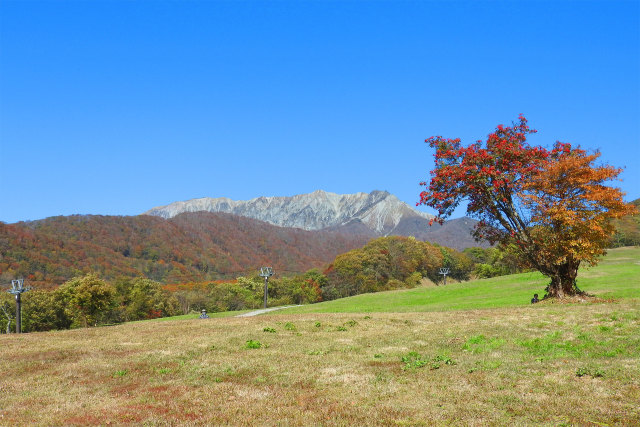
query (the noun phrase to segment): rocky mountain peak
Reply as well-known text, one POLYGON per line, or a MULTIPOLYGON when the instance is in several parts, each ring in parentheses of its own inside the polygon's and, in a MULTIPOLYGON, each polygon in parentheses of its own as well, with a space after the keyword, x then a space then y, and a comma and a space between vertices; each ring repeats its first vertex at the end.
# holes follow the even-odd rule
POLYGON ((278 226, 301 228, 307 230, 319 230, 331 227, 337 227, 356 221, 361 222, 373 231, 380 234, 390 234, 400 222, 409 218, 431 218, 432 216, 416 210, 386 191, 375 190, 370 193, 340 194, 317 190, 311 193, 288 197, 261 197, 245 201, 236 201, 226 198, 202 198, 179 202, 175 202, 165 206, 156 207, 143 214, 171 218, 181 213, 203 211, 229 213, 261 220, 278 226))

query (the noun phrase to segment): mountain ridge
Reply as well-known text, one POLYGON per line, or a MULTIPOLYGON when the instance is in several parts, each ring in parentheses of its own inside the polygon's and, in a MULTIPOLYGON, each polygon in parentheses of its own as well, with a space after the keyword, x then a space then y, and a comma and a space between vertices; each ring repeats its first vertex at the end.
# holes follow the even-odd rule
POLYGON ((244 201, 236 201, 226 197, 214 198, 207 197, 175 202, 162 206, 155 207, 143 213, 145 215, 159 216, 166 219, 172 218, 181 213, 203 211, 229 213, 256 219, 279 226, 299 228, 309 231, 314 231, 346 225, 357 219, 378 234, 388 235, 406 218, 432 219, 433 215, 418 211, 388 192, 375 190, 370 193, 339 194, 318 190, 310 193, 288 196, 260 197, 244 201))
POLYGON ((203 211, 199 209, 212 206, 209 199, 193 199, 201 202, 173 205, 192 212, 169 211, 153 215, 121 216, 83 215, 61 216, 11 224, 0 223, 0 278, 6 281, 15 277, 24 277, 34 284, 43 287, 60 284, 72 277, 93 271, 110 280, 140 275, 164 283, 213 280, 228 278, 269 264, 280 272, 302 272, 312 268, 323 268, 339 254, 361 247, 371 239, 392 234, 413 237, 460 250, 470 246, 482 246, 474 241, 470 233, 475 221, 467 218, 429 226, 430 215, 418 212, 387 192, 378 191, 345 195, 317 191, 306 195, 252 199, 250 204, 225 198, 214 199, 216 204, 230 210, 234 207, 244 215, 236 213, 203 211))

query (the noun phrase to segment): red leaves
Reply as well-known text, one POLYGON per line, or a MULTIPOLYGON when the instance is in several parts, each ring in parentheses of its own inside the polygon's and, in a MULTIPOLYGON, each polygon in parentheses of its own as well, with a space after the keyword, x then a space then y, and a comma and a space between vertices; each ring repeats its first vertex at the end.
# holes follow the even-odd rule
MULTIPOLYGON (((466 199, 470 201, 468 213, 481 212, 496 201, 491 194, 500 191, 518 191, 521 177, 530 175, 540 168, 548 155, 545 149, 538 147, 529 147, 526 143, 526 135, 533 132, 528 126, 525 117, 520 115, 518 123, 511 127, 499 125, 494 132, 488 135, 485 148, 480 141, 467 147, 462 147, 460 139, 446 139, 440 136, 431 137, 426 140, 435 149, 436 167, 431 172, 432 178, 428 187, 430 191, 421 193, 421 199, 419 203, 433 207, 438 210, 439 216, 444 217, 450 215, 461 200, 466 199)), ((499 199, 506 203, 508 199, 503 196, 499 199)), ((426 182, 420 184, 426 186, 426 182)))
POLYGON ((437 223, 441 225, 444 223, 444 219, 442 218, 436 217, 429 219, 429 226, 431 226, 435 223, 437 223))

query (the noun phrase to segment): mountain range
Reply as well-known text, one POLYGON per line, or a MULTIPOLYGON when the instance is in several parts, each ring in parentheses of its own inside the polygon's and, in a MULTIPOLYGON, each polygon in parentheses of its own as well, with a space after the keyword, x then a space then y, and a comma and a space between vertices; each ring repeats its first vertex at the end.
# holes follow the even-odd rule
MULTIPOLYGON (((473 240, 470 232, 477 222, 469 218, 460 218, 429 226, 430 215, 417 211, 391 194, 381 191, 343 195, 317 191, 312 193, 289 197, 262 197, 246 201, 235 201, 228 199, 196 199, 155 208, 136 216, 77 215, 52 217, 40 220, 7 224, 0 222, 0 284, 23 276, 31 286, 43 288, 56 286, 77 275, 93 272, 108 280, 116 280, 121 276, 133 277, 141 275, 163 283, 178 283, 233 278, 239 275, 254 274, 262 266, 272 266, 279 274, 296 273, 327 266, 337 255, 362 246, 373 238, 388 235, 410 236, 460 250, 469 247, 487 245, 473 240)), ((615 222, 617 232, 612 241, 613 245, 638 245, 640 226, 637 215, 623 218, 615 222)), ((640 199, 633 204, 640 207, 640 199)))
POLYGON ((293 273, 326 266, 339 254, 361 247, 371 239, 386 235, 411 236, 457 249, 479 245, 469 234, 476 221, 464 217, 429 227, 431 216, 416 210, 387 192, 377 191, 344 195, 318 191, 291 197, 262 197, 246 201, 234 201, 227 198, 190 200, 152 209, 139 216, 76 215, 52 217, 40 220, 10 224, 0 223, 0 280, 6 281, 22 276, 35 286, 42 287, 55 286, 79 274, 96 271, 103 278, 113 280, 120 276, 144 276, 165 283, 212 280, 248 274, 265 265, 273 266, 279 273, 293 273))
POLYGON ((235 201, 228 198, 201 198, 177 202, 153 208, 143 213, 168 219, 183 213, 204 211, 209 212, 222 212, 260 220, 277 226, 298 228, 309 231, 323 230, 358 236, 365 236, 371 238, 389 235, 411 236, 459 250, 474 246, 487 246, 486 243, 474 241, 471 232, 477 221, 466 217, 447 221, 443 225, 435 224, 430 227, 429 222, 434 216, 415 209, 388 192, 375 190, 370 193, 338 194, 319 190, 311 193, 285 197, 260 197, 245 201, 235 201))
POLYGON ((372 191, 371 193, 337 194, 319 190, 314 192, 290 197, 260 197, 245 201, 236 201, 226 198, 202 198, 179 202, 151 209, 143 214, 171 218, 181 213, 203 211, 228 213, 256 219, 283 227, 293 227, 311 231, 344 226, 354 222, 359 222, 375 233, 385 235, 394 234, 395 229, 405 221, 413 219, 432 219, 433 215, 417 211, 391 194, 385 191, 372 191))

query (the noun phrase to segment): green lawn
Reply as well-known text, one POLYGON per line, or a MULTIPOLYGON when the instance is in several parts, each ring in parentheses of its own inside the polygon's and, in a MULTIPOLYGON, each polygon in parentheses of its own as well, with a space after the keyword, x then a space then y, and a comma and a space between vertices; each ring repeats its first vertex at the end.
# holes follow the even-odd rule
MULTIPOLYGON (((196 319, 200 317, 200 313, 191 313, 187 314, 177 316, 157 318, 155 319, 142 320, 134 322, 130 322, 128 323, 145 322, 158 322, 178 320, 187 320, 196 319)), ((217 312, 208 312, 207 315, 211 318, 222 318, 236 316, 240 314, 246 313, 253 310, 238 310, 240 311, 217 312)))
MULTIPOLYGON (((549 279, 537 272, 518 274, 451 284, 444 286, 428 287, 367 294, 299 307, 282 310, 271 314, 325 313, 419 312, 445 311, 528 306, 534 293, 542 297, 549 279)), ((578 279, 579 287, 590 294, 605 298, 640 298, 640 247, 612 248, 596 267, 582 267, 578 279)), ((209 313, 210 317, 215 318, 229 317, 250 311, 250 310, 229 312, 209 313)), ((200 314, 188 314, 179 316, 156 319, 151 321, 196 319, 200 314)))
MULTIPOLYGON (((392 312, 419 312, 478 309, 527 306, 535 292, 542 297, 549 279, 536 272, 519 274, 452 284, 435 287, 422 287, 413 289, 367 294, 316 304, 279 311, 279 314, 307 313, 392 312)), ((597 267, 582 268, 578 278, 578 286, 588 293, 605 298, 640 298, 640 247, 635 247, 612 249, 597 267)))

